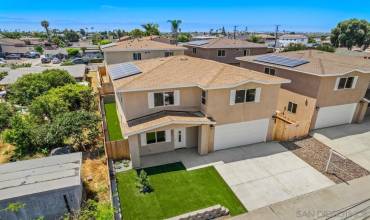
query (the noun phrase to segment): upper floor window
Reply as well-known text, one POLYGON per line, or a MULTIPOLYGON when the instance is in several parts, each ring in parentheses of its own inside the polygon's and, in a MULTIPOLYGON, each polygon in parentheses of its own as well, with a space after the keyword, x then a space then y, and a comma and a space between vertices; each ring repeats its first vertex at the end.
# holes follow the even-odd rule
POLYGON ((271 75, 275 75, 275 69, 271 68, 265 67, 265 71, 263 71, 267 74, 271 75))
POLYGON ((292 113, 296 113, 297 109, 297 104, 292 102, 289 102, 288 105, 288 111, 292 113))
POLYGON ((201 103, 205 105, 206 103, 206 91, 204 90, 202 90, 201 101, 201 103))
POLYGON ((164 55, 165 57, 174 56, 174 52, 170 51, 166 51, 164 55))
POLYGON ((197 48, 192 48, 192 53, 195 54, 197 53, 197 48))
POLYGON ((154 105, 155 107, 162 106, 174 105, 174 92, 161 92, 159 93, 154 93, 154 105))
POLYGON ((219 57, 225 57, 225 50, 218 50, 217 55, 219 57))
POLYGON ((337 78, 336 87, 336 89, 347 89, 354 88, 357 80, 357 77, 343 77, 341 78, 337 78))
POLYGON ((235 103, 253 102, 255 101, 256 91, 256 89, 249 89, 245 90, 236 90, 235 97, 235 103))
POLYGON ((133 60, 141 60, 141 53, 133 53, 133 60))

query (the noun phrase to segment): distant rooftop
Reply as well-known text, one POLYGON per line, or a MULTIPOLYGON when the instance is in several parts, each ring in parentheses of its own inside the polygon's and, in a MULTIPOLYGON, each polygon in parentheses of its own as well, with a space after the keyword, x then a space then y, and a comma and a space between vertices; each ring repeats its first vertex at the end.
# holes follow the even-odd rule
POLYGON ((48 157, 36 159, 14 162, 0 165, 0 201, 12 198, 54 190, 75 186, 81 185, 81 177, 80 173, 81 169, 82 154, 80 151, 79 153, 75 153, 48 157))
POLYGON ((186 45, 193 46, 203 48, 265 48, 267 47, 263 44, 254 43, 242 40, 233 39, 225 38, 219 38, 215 39, 203 40, 192 41, 182 44, 186 46, 186 45))
POLYGON ((5 71, 9 73, 8 74, 5 78, 0 81, 0 85, 7 85, 15 83, 18 78, 21 77, 26 74, 33 73, 40 73, 48 69, 58 69, 65 70, 71 75, 75 78, 83 78, 85 74, 86 69, 86 65, 82 64, 78 64, 78 65, 65 66, 47 67, 40 66, 36 66, 21 68, 13 69, 5 68, 1 71, 5 71))
POLYGON ((286 34, 281 36, 280 35, 279 39, 295 39, 308 38, 307 36, 299 34, 286 34))
POLYGON ((153 39, 158 37, 156 36, 151 36, 147 37, 139 38, 125 40, 105 45, 102 45, 101 48, 103 52, 112 51, 136 51, 157 50, 186 50, 186 48, 180 46, 159 42, 153 39))
POLYGON ((361 71, 366 73, 370 73, 370 60, 358 57, 341 55, 333 53, 325 52, 317 50, 302 50, 300 51, 296 51, 279 53, 275 54, 276 56, 307 61, 301 65, 293 67, 288 67, 283 65, 279 65, 265 62, 258 61, 258 58, 265 56, 263 55, 254 56, 238 57, 237 60, 263 64, 271 66, 275 66, 279 68, 291 69, 296 71, 310 74, 322 76, 342 75, 356 70, 361 71))

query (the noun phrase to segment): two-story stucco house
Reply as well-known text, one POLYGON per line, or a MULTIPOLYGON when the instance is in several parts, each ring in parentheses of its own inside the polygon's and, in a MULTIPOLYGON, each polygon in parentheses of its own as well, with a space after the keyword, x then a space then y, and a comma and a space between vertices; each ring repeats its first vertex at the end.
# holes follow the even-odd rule
MULTIPOLYGON (((273 75, 292 80, 290 84, 284 84, 282 87, 288 90, 316 99, 315 111, 312 118, 311 129, 315 129, 320 128, 361 121, 366 113, 369 101, 365 96, 370 80, 370 64, 368 60, 362 58, 346 56, 314 50, 304 50, 284 53, 238 58, 241 62, 241 67, 265 73, 267 75, 273 75)), ((300 106, 293 105, 298 109, 300 106)))
POLYGON ((281 47, 286 47, 290 44, 300 44, 307 45, 308 43, 308 37, 304 35, 296 34, 287 34, 280 36, 278 39, 278 45, 281 47))
POLYGON ((141 156, 163 152, 172 151, 178 148, 196 147, 201 155, 214 151, 254 143, 267 141, 272 139, 273 119, 277 106, 279 92, 281 84, 290 82, 289 80, 209 60, 184 56, 174 56, 165 58, 150 59, 141 61, 111 65, 107 65, 107 71, 111 78, 114 86, 118 114, 124 136, 128 139, 131 157, 134 166, 139 168, 141 156))
POLYGON ((157 36, 153 36, 151 37, 147 37, 131 39, 123 40, 118 42, 105 45, 101 46, 102 51, 103 51, 106 64, 113 64, 125 62, 155 58, 172 56, 177 55, 183 55, 186 48, 179 46, 171 44, 156 41, 157 36))
POLYGON ((225 38, 217 38, 213 39, 193 41, 183 44, 184 48, 185 47, 189 49, 185 51, 185 55, 212 60, 220 62, 239 66, 240 61, 236 60, 235 57, 245 56, 258 55, 267 53, 272 51, 264 44, 259 44, 241 40, 225 38))

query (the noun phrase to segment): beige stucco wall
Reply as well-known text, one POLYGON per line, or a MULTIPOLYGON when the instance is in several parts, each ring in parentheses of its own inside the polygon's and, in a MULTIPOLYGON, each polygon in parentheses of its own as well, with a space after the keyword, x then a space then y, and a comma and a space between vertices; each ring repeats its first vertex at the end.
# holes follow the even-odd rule
POLYGON ((174 52, 174 55, 182 55, 184 54, 184 50, 149 50, 147 51, 108 51, 104 52, 104 57, 106 64, 110 65, 111 64, 121 63, 126 62, 133 61, 133 53, 141 53, 141 58, 142 60, 155 58, 164 57, 165 52, 171 51, 174 52))
POLYGON ((192 52, 194 47, 190 46, 185 46, 189 49, 185 51, 185 55, 207 59, 213 60, 224 63, 233 64, 238 64, 241 62, 239 61, 234 58, 244 56, 244 50, 250 50, 250 55, 257 55, 264 54, 269 52, 269 48, 243 48, 237 49, 239 48, 231 49, 226 49, 220 48, 225 51, 225 57, 218 57, 218 49, 213 48, 209 49, 202 48, 196 47, 197 49, 197 53, 195 54, 192 52))
POLYGON ((123 111, 125 115, 127 120, 130 120, 135 118, 153 113, 164 110, 200 111, 201 95, 201 89, 197 87, 189 87, 187 88, 170 89, 162 90, 148 91, 136 92, 132 92, 118 93, 118 96, 120 96, 119 100, 122 104, 123 108, 123 111), (155 107, 150 109, 148 105, 148 92, 174 91, 175 89, 180 91, 180 106, 173 106, 155 107))
POLYGON ((253 83, 249 83, 230 89, 226 89, 208 90, 207 108, 206 115, 212 117, 216 121, 217 125, 247 121, 260 119, 267 118, 271 118, 276 111, 280 84, 274 85, 269 85, 253 83), (230 105, 230 91, 234 89, 236 90, 241 89, 249 89, 258 88, 259 86, 261 89, 260 103, 251 102, 249 103, 238 103, 234 105, 230 105))
MULTIPOLYGON (((312 75, 290 70, 274 67, 270 67, 275 69, 275 75, 283 78, 290 79, 292 82, 288 84, 283 84, 282 88, 305 95, 317 99, 317 106, 321 107, 354 103, 358 103, 364 96, 368 87, 370 79, 370 75, 362 73, 356 72, 349 73, 345 75, 341 76, 320 76, 312 75), (337 77, 347 77, 350 76, 359 76, 355 89, 334 90, 335 85, 337 77)), ((241 67, 258 71, 264 73, 264 68, 270 66, 268 65, 258 64, 249 62, 241 61, 241 67)))

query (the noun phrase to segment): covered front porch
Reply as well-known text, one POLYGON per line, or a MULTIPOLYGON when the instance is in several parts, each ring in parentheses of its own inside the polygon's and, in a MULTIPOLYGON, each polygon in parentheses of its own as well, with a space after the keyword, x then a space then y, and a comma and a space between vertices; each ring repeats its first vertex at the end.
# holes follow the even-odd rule
POLYGON ((161 153, 172 152, 179 149, 189 148, 196 149, 194 151, 201 155, 203 155, 213 151, 213 135, 214 131, 213 126, 216 123, 205 117, 202 113, 198 112, 161 111, 154 114, 128 121, 125 129, 127 134, 132 164, 136 168, 142 167, 142 157, 144 156, 160 154, 161 153))

